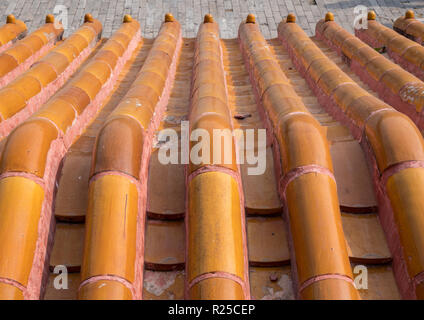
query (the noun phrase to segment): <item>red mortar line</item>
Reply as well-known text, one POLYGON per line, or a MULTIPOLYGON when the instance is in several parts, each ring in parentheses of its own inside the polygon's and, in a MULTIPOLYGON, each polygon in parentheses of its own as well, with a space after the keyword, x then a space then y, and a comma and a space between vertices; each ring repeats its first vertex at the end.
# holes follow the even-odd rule
MULTIPOLYGON (((185 299, 188 299, 191 287, 202 280, 210 278, 226 278, 234 281, 240 284, 246 300, 250 300, 250 285, 248 275, 249 268, 247 257, 246 224, 245 220, 244 195, 241 182, 241 177, 240 173, 228 168, 215 165, 206 165, 197 169, 188 175, 186 173, 186 210, 188 213, 188 193, 190 182, 197 176, 203 173, 212 172, 216 172, 225 173, 235 179, 238 185, 239 198, 241 215, 241 225, 243 242, 244 258, 244 271, 245 280, 241 279, 240 277, 230 273, 220 271, 210 272, 198 275, 190 281, 188 279, 188 255, 189 241, 188 232, 186 232, 185 269, 185 299)), ((189 223, 189 214, 185 214, 185 227, 188 231, 189 223)))
POLYGON ((420 284, 424 283, 424 271, 422 272, 421 272, 414 276, 412 280, 413 280, 414 284, 413 284, 415 289, 419 284, 420 284))
MULTIPOLYGON (((380 79, 382 79, 386 74, 387 73, 390 71, 398 69, 398 68, 394 66, 395 67, 390 68, 385 70, 381 76, 380 79)), ((368 62, 369 63, 373 62, 372 61, 372 60, 368 62)), ((380 56, 376 56, 376 58, 378 57, 380 56)))
POLYGON ((393 26, 393 29, 399 33, 400 30, 403 34, 402 35, 406 37, 406 35, 410 35, 406 33, 407 28, 411 25, 415 23, 413 22, 418 22, 417 20, 413 19, 405 19, 404 21, 405 23, 405 20, 409 20, 405 26, 404 30, 402 29, 397 28, 393 26))
POLYGON ((135 185, 136 185, 138 189, 141 185, 141 182, 131 175, 120 171, 114 170, 106 170, 108 171, 104 171, 94 174, 89 180, 89 184, 93 183, 97 180, 105 176, 113 175, 114 176, 120 176, 125 178, 129 180, 135 185))
POLYGON ((336 279, 345 281, 351 283, 354 287, 354 280, 349 277, 345 275, 339 274, 324 274, 320 275, 314 276, 306 280, 300 285, 299 292, 300 293, 306 288, 311 285, 319 281, 330 279, 336 279))
POLYGON ((0 277, 0 283, 2 283, 15 287, 21 291, 24 292, 26 288, 25 286, 18 282, 12 279, 8 278, 0 277))
POLYGON ((390 108, 385 108, 373 111, 374 112, 371 112, 369 116, 365 119, 363 127, 360 129, 362 129, 362 133, 360 135, 357 139, 361 142, 362 140, 365 135, 365 127, 367 122, 373 117, 377 114, 384 111, 394 111, 394 109, 390 108))
POLYGON ((188 283, 186 291, 186 294, 188 294, 189 290, 195 285, 203 280, 204 280, 212 278, 222 278, 231 280, 237 283, 241 286, 242 290, 245 295, 246 299, 247 299, 246 293, 248 289, 246 286, 247 281, 246 281, 235 275, 227 272, 217 271, 213 272, 210 272, 201 274, 197 276, 188 283))
POLYGON ((311 113, 302 111, 294 111, 296 112, 291 112, 278 119, 277 127, 279 128, 280 123, 287 118, 288 118, 294 115, 306 115, 312 117, 311 113))
POLYGON ((90 44, 81 52, 79 56, 75 58, 61 74, 56 76, 57 78, 44 87, 40 84, 42 89, 39 93, 27 100, 24 108, 20 110, 11 117, 7 119, 2 119, 0 126, 0 140, 8 135, 14 128, 32 115, 36 111, 55 93, 61 88, 64 84, 76 71, 82 63, 92 52, 98 41, 97 35, 90 44))
POLYGON ((188 184, 197 176, 204 173, 209 172, 219 172, 227 174, 231 176, 237 181, 240 177, 240 173, 226 167, 223 167, 219 165, 210 164, 212 165, 204 165, 201 167, 197 169, 188 175, 187 182, 188 184))
POLYGON ((280 185, 279 183, 280 190, 280 194, 285 198, 286 189, 289 184, 296 179, 303 175, 313 173, 319 174, 323 174, 329 176, 336 184, 336 181, 333 173, 327 168, 319 165, 312 164, 310 165, 306 165, 297 167, 292 169, 283 175, 280 179, 280 185))
MULTIPOLYGON (((401 96, 410 84, 414 84, 413 82, 407 83, 400 89, 399 94, 393 93, 390 88, 385 85, 381 82, 374 79, 368 72, 365 66, 360 65, 355 59, 349 59, 350 63, 349 65, 351 70, 360 77, 360 79, 370 86, 370 88, 378 93, 380 99, 384 99, 385 102, 394 107, 401 112, 409 116, 419 128, 424 129, 424 125, 423 112, 416 112, 416 106, 406 101, 402 100, 401 96)), ((340 56, 344 56, 341 50, 341 47, 336 46, 333 42, 316 30, 316 38, 324 42, 340 56)), ((384 71, 384 72, 380 77, 381 80, 386 73, 392 70, 402 69, 400 66, 394 67, 384 71)), ((370 62, 380 56, 376 56, 367 63, 367 66, 370 62)), ((377 110, 376 112, 383 111, 381 110, 377 110)), ((405 72, 409 71, 404 70, 405 72)))
MULTIPOLYGON (((187 175, 188 169, 188 165, 185 166, 186 178, 186 196, 185 200, 186 206, 185 224, 186 232, 185 268, 185 299, 188 299, 191 286, 195 284, 192 282, 203 275, 197 275, 189 284, 188 279, 188 258, 189 238, 188 234, 189 226, 189 213, 189 201, 188 197, 189 193, 189 186, 192 179, 199 174, 207 172, 220 172, 228 174, 234 178, 237 183, 238 187, 240 205, 241 223, 242 236, 244 256, 244 283, 241 284, 243 293, 246 300, 250 300, 251 298, 250 291, 249 268, 246 227, 244 199, 244 190, 243 190, 239 164, 237 164, 237 172, 227 168, 214 165, 207 165, 197 169, 189 175, 187 175)), ((220 65, 224 75, 223 80, 226 92, 227 115, 232 119, 228 104, 228 86, 225 76, 225 72, 223 60, 223 52, 221 44, 221 40, 218 34, 218 41, 220 52, 220 65)), ((212 273, 206 273, 205 275, 212 274, 206 278, 220 277, 225 278, 227 274, 240 280, 239 277, 226 272, 217 271, 212 273)), ((232 138, 236 155, 236 159, 239 159, 238 154, 237 139, 232 138)), ((192 95, 191 93, 189 105, 189 118, 192 110, 192 95)), ((197 71, 197 64, 193 62, 193 66, 192 75, 197 71)), ((230 126, 232 131, 234 131, 233 122, 230 120, 230 126)), ((206 114, 216 114, 213 112, 202 113, 202 116, 206 114)), ((195 77, 192 77, 192 86, 194 82, 195 77)), ((194 46, 198 46, 197 40, 194 46)), ((232 278, 228 278, 237 282, 238 282, 232 278)), ((192 87, 190 91, 193 92, 192 87)))
POLYGON ((38 237, 35 250, 32 268, 29 276, 27 288, 24 292, 24 299, 38 299, 44 292, 46 283, 43 280, 47 278, 49 257, 53 242, 54 219, 52 219, 52 206, 57 170, 60 162, 76 136, 80 135, 86 126, 101 107, 105 97, 109 95, 113 87, 117 80, 122 68, 131 55, 140 40, 140 30, 134 36, 123 55, 119 59, 114 71, 108 80, 96 96, 84 110, 80 117, 74 120, 72 127, 68 128, 66 134, 61 137, 56 138, 51 144, 48 152, 43 180, 45 184, 43 189, 45 193, 38 226, 38 237))
POLYGON ((424 160, 413 160, 409 161, 406 161, 395 164, 388 167, 381 173, 380 182, 384 185, 386 185, 388 179, 393 175, 405 169, 412 168, 424 168, 424 160))
MULTIPOLYGON (((368 163, 372 165, 374 187, 377 195, 379 206, 379 218, 384 230, 393 259, 393 268, 396 280, 403 297, 407 299, 415 298, 414 288, 411 286, 410 279, 404 259, 402 259, 403 251, 397 226, 394 220, 394 215, 390 201, 385 190, 385 185, 382 185, 380 173, 376 161, 373 151, 366 137, 364 129, 365 125, 361 128, 356 125, 338 106, 331 97, 327 96, 310 77, 309 73, 300 71, 302 68, 298 59, 286 41, 280 36, 278 36, 287 49, 297 69, 307 81, 311 88, 318 98, 322 106, 340 122, 348 126, 352 134, 360 143, 365 153, 368 163)), ((373 112, 366 120, 367 120, 377 112, 373 112)))
MULTIPOLYGON (((66 133, 63 133, 62 131, 55 122, 48 118, 44 116, 38 116, 35 118, 40 119, 45 120, 45 121, 50 123, 51 125, 55 127, 58 133, 58 138, 59 138, 63 139, 66 133)), ((76 119, 78 115, 77 112, 73 106, 72 107, 74 111, 74 115, 76 116, 76 119)))
MULTIPOLYGON (((413 47, 415 47, 415 44, 410 44, 412 45, 409 45, 401 52, 399 56, 403 59, 404 58, 402 58, 404 54, 405 54, 407 50, 413 47)), ((387 49, 390 50, 388 47, 384 47, 387 49)), ((382 45, 384 46, 384 44, 382 45)))

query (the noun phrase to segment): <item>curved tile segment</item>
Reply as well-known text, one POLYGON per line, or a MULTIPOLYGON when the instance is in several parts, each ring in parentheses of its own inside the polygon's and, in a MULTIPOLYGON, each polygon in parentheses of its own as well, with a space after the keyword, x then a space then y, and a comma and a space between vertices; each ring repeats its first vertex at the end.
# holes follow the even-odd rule
POLYGON ((296 276, 297 295, 304 299, 358 299, 359 295, 353 285, 353 277, 341 221, 336 185, 329 148, 324 131, 320 125, 309 112, 283 72, 262 35, 257 24, 248 21, 240 25, 239 38, 251 80, 255 87, 257 100, 262 107, 262 113, 268 124, 268 129, 274 133, 274 150, 278 158, 275 162, 280 164, 277 174, 280 178, 280 196, 285 204, 285 216, 289 226, 292 265, 296 276), (325 238, 320 237, 322 233, 326 234, 325 238))
MULTIPOLYGON (((189 299, 250 299, 246 242, 246 231, 243 194, 239 169, 236 163, 235 140, 231 133, 233 129, 227 101, 227 94, 218 24, 214 22, 211 15, 206 15, 197 35, 191 93, 190 134, 203 133, 210 137, 210 145, 204 145, 201 159, 197 162, 191 160, 187 168, 187 211, 185 219, 186 227, 186 277, 185 296, 189 299), (215 140, 223 138, 213 135, 220 129, 224 131, 224 139, 230 142, 222 144, 219 153, 212 147, 217 145, 215 140)), ((189 153, 199 152, 192 140, 189 153)))
POLYGON ((279 37, 288 50, 296 67, 305 78, 323 106, 338 119, 348 126, 356 139, 360 140, 373 170, 374 182, 380 209, 379 216, 385 232, 394 261, 394 270, 398 285, 404 297, 409 298, 420 297, 415 289, 422 281, 421 276, 424 270, 424 239, 421 231, 424 227, 424 200, 422 196, 422 183, 424 179, 424 140, 418 129, 409 118, 373 96, 359 86, 326 57, 300 27, 293 23, 281 22, 278 28, 279 37))
MULTIPOLYGON (((371 10, 368 14, 367 28, 355 30, 356 36, 369 45, 383 52, 387 51, 388 55, 397 63, 405 69, 415 75, 422 80, 424 80, 424 47, 420 44, 412 40, 381 24, 375 20, 375 13, 371 10)), ((399 78, 398 82, 403 79, 399 78)))
MULTIPOLYGON (((0 213, 1 226, 0 231, 0 283, 12 284, 22 292, 16 298, 37 299, 42 296, 45 284, 43 280, 48 272, 48 255, 54 233, 54 219, 52 219, 52 203, 57 172, 62 158, 72 143, 92 120, 102 106, 102 102, 111 91, 123 66, 140 41, 139 22, 133 21, 122 26, 80 72, 52 99, 37 112, 15 129, 8 137, 0 162, 0 202, 3 209, 0 213), (121 54, 115 54, 109 47, 120 39, 125 39, 124 50, 121 54), (104 56, 113 57, 113 60, 105 61, 104 56), (17 198, 11 197, 12 193, 17 198)), ((10 288, 0 287, 0 299, 10 296, 10 288)), ((82 27, 90 34, 94 36, 100 31, 100 24, 94 23, 99 26, 95 32, 90 26, 82 27)))
POLYGON ((31 67, 32 64, 51 50, 57 41, 61 40, 64 31, 63 26, 59 23, 55 22, 51 15, 46 16, 46 24, 21 40, 18 41, 9 48, 0 54, 0 88, 3 87, 12 81, 19 75, 31 67))
POLYGON ((27 28, 25 24, 22 20, 16 19, 14 15, 9 14, 6 19, 6 24, 0 27, 0 53, 12 46, 15 41, 21 39, 26 36, 27 28))
MULTIPOLYGON (((101 23, 87 15, 83 26, 70 36, 61 44, 51 51, 40 60, 34 64, 26 71, 0 90, 0 140, 8 135, 13 129, 41 107, 66 81, 77 69, 92 51, 100 37, 102 28, 101 23)), ((18 43, 17 48, 10 48, 17 55, 21 55, 19 59, 23 59, 25 55, 23 52, 27 49, 26 55, 30 54, 28 46, 24 44, 18 43)), ((37 37, 46 37, 45 32, 37 33, 37 37)), ((35 36, 29 39, 36 39, 35 36)))
MULTIPOLYGON (((81 276, 82 282, 79 289, 79 299, 141 299, 142 291, 144 260, 144 239, 148 165, 153 137, 166 107, 174 77, 182 42, 180 23, 173 20, 163 23, 159 33, 136 79, 123 99, 106 120, 97 137, 92 160, 91 175, 89 185, 88 210, 86 220, 86 234, 81 276)), ((118 44, 118 37, 111 44, 118 44)))
POLYGON ((424 103, 424 83, 419 79, 385 57, 337 24, 335 21, 327 21, 323 19, 317 23, 316 30, 316 36, 324 41, 337 52, 356 74, 374 90, 379 94, 380 98, 403 113, 408 115, 419 127, 420 129, 424 129, 424 119, 422 115, 424 103))

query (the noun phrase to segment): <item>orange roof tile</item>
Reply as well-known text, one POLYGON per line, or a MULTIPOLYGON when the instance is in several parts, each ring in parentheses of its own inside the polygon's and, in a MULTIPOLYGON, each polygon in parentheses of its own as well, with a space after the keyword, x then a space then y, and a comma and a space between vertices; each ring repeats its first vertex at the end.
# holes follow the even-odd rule
POLYGON ((12 45, 14 41, 25 37, 27 30, 25 23, 21 20, 17 19, 12 14, 8 14, 6 21, 6 24, 0 27, 0 52, 3 51, 12 45))
MULTIPOLYGON (((57 45, 62 29, 52 30, 52 16, 48 16, 44 26, 0 54, 0 68, 6 77, 16 70, 16 77, 0 88, 0 133, 4 138, 0 144, 0 299, 11 299, 424 299, 424 240, 423 236, 424 140, 418 128, 422 125, 421 45, 379 24, 370 12, 368 30, 357 31, 358 38, 338 26, 330 12, 316 27, 316 37, 308 37, 291 14, 279 24, 277 39, 265 40, 253 14, 240 24, 238 39, 219 39, 219 25, 210 14, 206 15, 195 39, 182 38, 180 23, 170 14, 166 14, 157 38, 141 39, 139 22, 125 14, 121 27, 108 39, 101 39, 101 24, 88 13, 81 28, 57 45), (56 280, 62 265, 68 269, 68 290, 58 290, 56 280), (368 289, 357 283, 358 269, 368 271, 368 289), (372 49, 369 45, 387 50, 392 60, 372 49), (54 41, 45 36, 46 29, 55 32, 54 41)), ((397 20, 395 30, 419 39, 418 25, 408 12, 408 17, 397 20)), ((8 24, 23 25, 11 16, 8 24)))

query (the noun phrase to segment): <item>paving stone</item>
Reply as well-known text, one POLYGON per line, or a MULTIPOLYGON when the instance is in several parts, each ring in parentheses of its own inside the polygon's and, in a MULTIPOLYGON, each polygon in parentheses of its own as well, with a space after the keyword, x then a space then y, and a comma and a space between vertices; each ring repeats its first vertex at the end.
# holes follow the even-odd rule
POLYGON ((100 0, 34 0, 30 1, 20 0, 8 0, 0 2, 0 8, 4 21, 7 14, 13 13, 16 17, 25 21, 30 32, 36 30, 44 20, 44 15, 48 12, 52 13, 57 5, 65 5, 68 9, 68 27, 64 36, 68 36, 81 25, 84 14, 89 11, 104 24, 103 36, 108 37, 119 28, 123 15, 128 13, 141 22, 142 35, 146 37, 155 37, 161 25, 163 15, 170 10, 182 25, 184 37, 195 37, 199 25, 202 21, 204 14, 209 13, 213 14, 216 20, 220 22, 221 36, 227 38, 237 38, 238 25, 250 12, 256 15, 266 38, 275 37, 278 24, 289 12, 296 13, 300 24, 310 36, 315 32, 315 24, 328 11, 332 11, 335 15, 335 20, 343 24, 349 31, 353 33, 354 8, 358 5, 364 5, 376 11, 379 21, 389 25, 407 9, 414 9, 418 17, 424 16, 424 7, 421 1, 369 0, 346 0, 342 1, 322 0, 264 0, 259 3, 252 0, 187 0, 183 1, 167 0, 100 0))

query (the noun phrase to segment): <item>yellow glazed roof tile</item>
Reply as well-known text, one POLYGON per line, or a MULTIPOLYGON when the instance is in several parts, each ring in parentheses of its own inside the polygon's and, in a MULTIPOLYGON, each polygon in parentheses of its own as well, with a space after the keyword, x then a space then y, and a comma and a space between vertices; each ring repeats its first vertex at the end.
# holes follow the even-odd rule
MULTIPOLYGON (((291 13, 278 27, 278 38, 266 40, 260 32, 260 19, 250 14, 240 25, 237 39, 219 39, 219 24, 207 13, 195 38, 183 38, 180 23, 168 13, 154 39, 140 38, 140 23, 126 14, 120 27, 109 39, 101 38, 101 23, 88 13, 81 28, 61 41, 59 29, 52 30, 53 17, 49 15, 43 27, 0 54, 0 70, 7 72, 6 63, 18 70, 33 57, 35 64, 0 89, 0 133, 4 138, 0 143, 0 299, 417 299, 423 299, 424 245, 423 235, 424 141, 419 129, 422 116, 412 117, 423 110, 422 82, 411 67, 420 64, 420 45, 378 24, 371 12, 369 16, 370 29, 358 38, 342 29, 330 12, 316 25, 316 37, 308 37, 291 13), (67 291, 55 289, 55 267, 65 266, 69 274, 67 291), (395 45, 391 62, 365 43, 389 48, 395 45), (355 285, 359 269, 368 271, 368 289, 355 285), (51 46, 42 55, 36 56, 51 40, 51 46), (410 63, 406 68, 399 57, 410 63)), ((395 23, 395 29, 418 38, 419 26, 409 14, 395 23)), ((9 24, 22 27, 17 19, 9 18, 9 24)))

